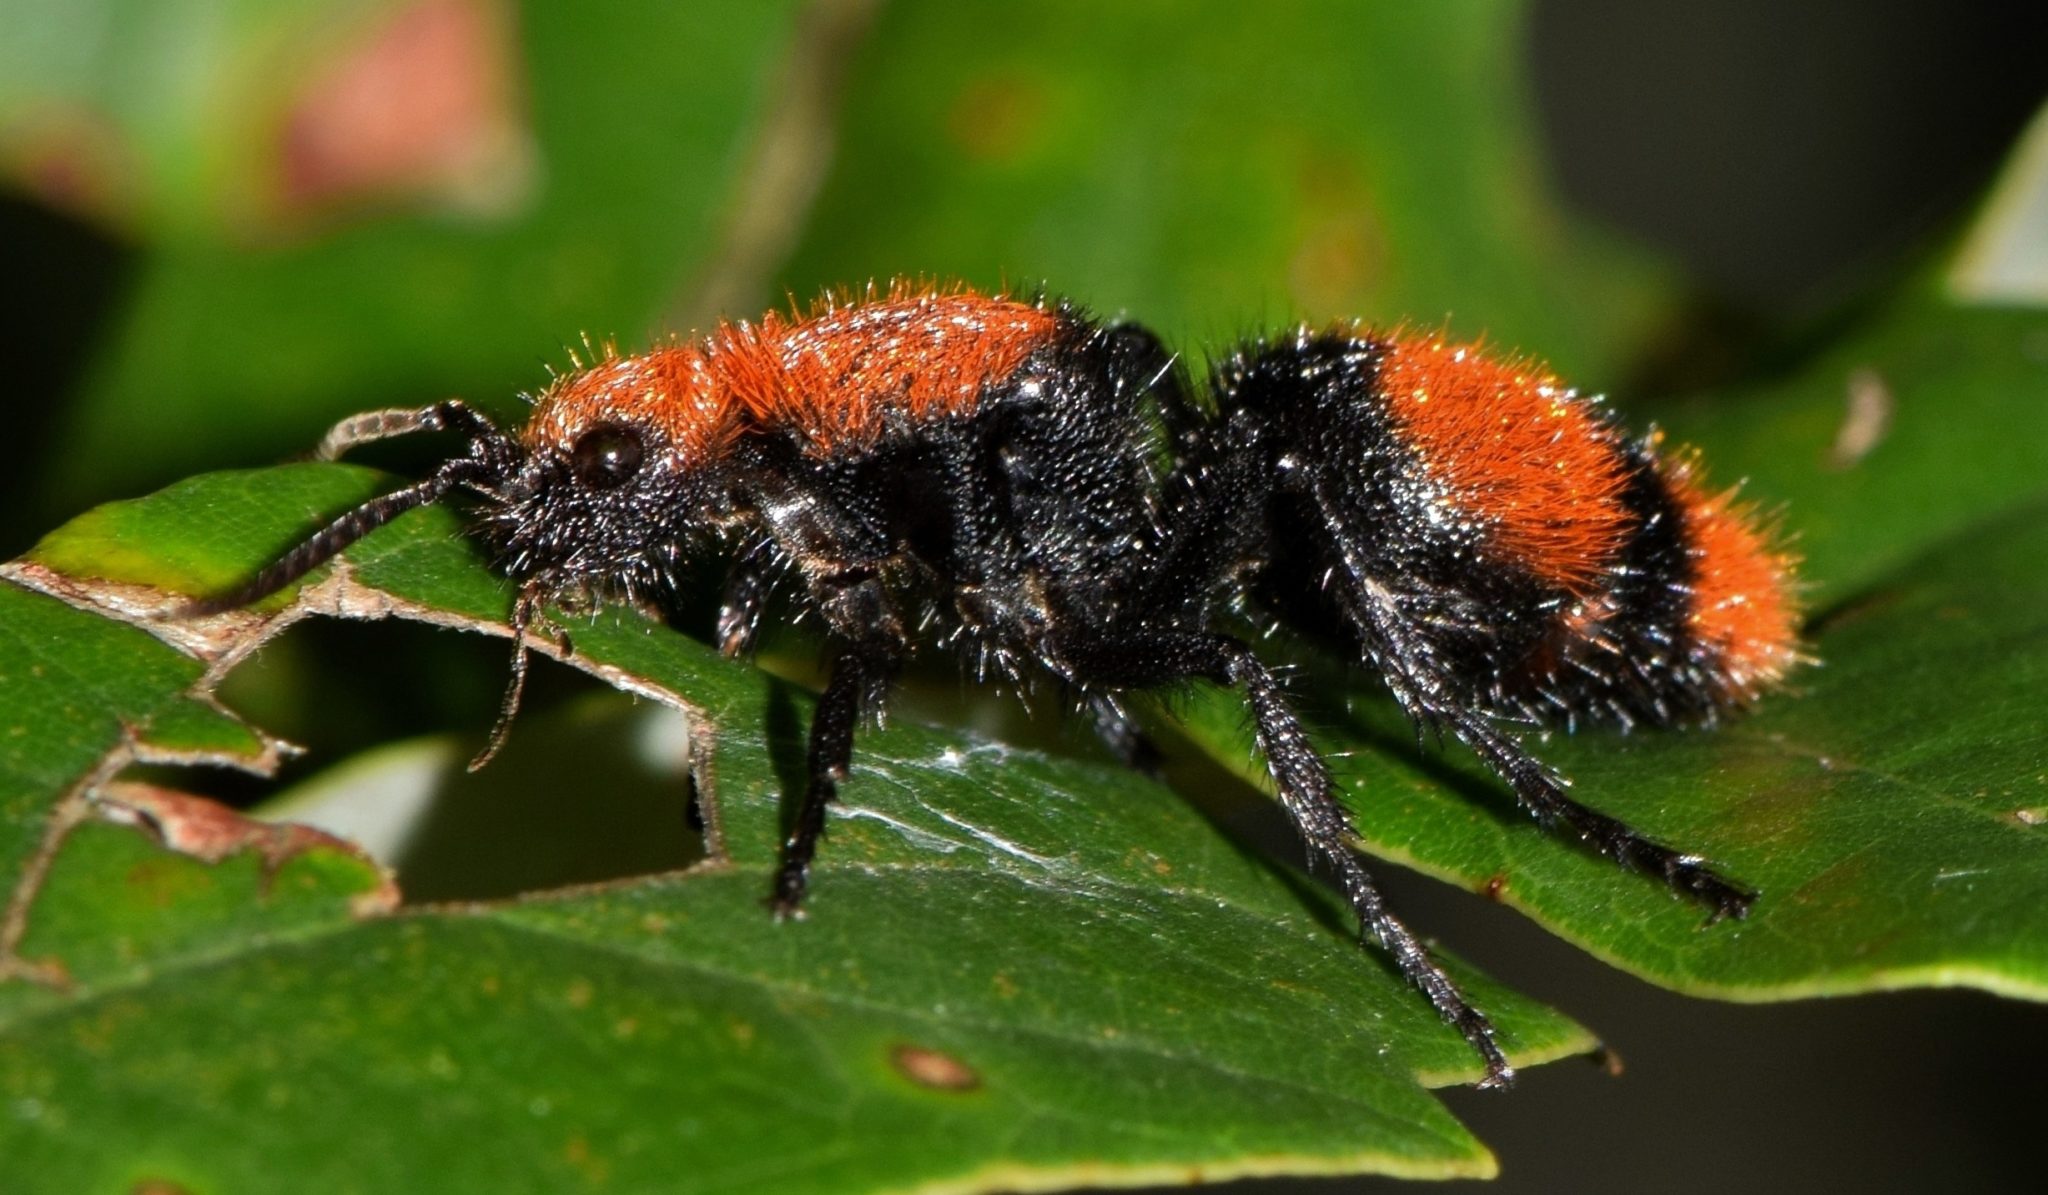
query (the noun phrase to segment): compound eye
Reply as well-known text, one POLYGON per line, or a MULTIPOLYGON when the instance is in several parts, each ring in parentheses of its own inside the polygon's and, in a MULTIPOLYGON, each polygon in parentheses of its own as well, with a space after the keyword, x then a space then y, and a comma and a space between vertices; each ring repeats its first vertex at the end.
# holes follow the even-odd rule
POLYGON ((602 424, 582 434, 573 445, 570 456, 571 467, 577 480, 588 488, 602 490, 616 488, 632 478, 644 462, 645 453, 642 438, 634 428, 618 424, 602 424))

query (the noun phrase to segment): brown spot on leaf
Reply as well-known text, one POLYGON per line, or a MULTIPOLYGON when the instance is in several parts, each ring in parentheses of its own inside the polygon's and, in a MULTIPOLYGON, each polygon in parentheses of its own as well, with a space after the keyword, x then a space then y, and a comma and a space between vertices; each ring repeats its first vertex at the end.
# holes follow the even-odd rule
POLYGON ((965 1092, 980 1089, 981 1077, 977 1071, 953 1055, 932 1048, 903 1043, 892 1047, 890 1054, 892 1064, 904 1076, 920 1086, 940 1091, 965 1092))
POLYGON ((1382 267, 1379 251, 1368 228, 1355 219, 1331 219, 1320 221, 1301 234, 1288 261, 1289 293, 1302 308, 1321 312, 1341 309, 1369 287, 1382 267))
POLYGON ((212 886, 211 873, 193 869, 162 856, 157 856, 135 863, 122 877, 127 888, 139 899, 154 909, 164 910, 212 886))
POLYGON ((1479 893, 1489 900, 1497 902, 1502 900, 1510 880, 1506 874, 1497 872, 1489 876, 1479 888, 1479 893))
POLYGON ((611 1172, 609 1160, 596 1153, 586 1137, 579 1133, 572 1136, 565 1142, 562 1153, 564 1160, 579 1172, 588 1184, 596 1185, 608 1182, 611 1172))
POLYGON ((401 897, 393 877, 353 842, 311 827, 288 823, 271 823, 249 818, 211 799, 144 783, 120 782, 104 785, 95 795, 98 809, 108 821, 146 827, 170 850, 213 865, 243 851, 255 851, 262 857, 268 878, 294 857, 315 850, 334 851, 360 860, 374 868, 380 877, 379 887, 357 898, 355 911, 360 917, 386 913, 396 908, 401 897))
POLYGON ((129 1188, 128 1195, 192 1195, 191 1189, 182 1184, 159 1178, 146 1178, 138 1181, 129 1188))

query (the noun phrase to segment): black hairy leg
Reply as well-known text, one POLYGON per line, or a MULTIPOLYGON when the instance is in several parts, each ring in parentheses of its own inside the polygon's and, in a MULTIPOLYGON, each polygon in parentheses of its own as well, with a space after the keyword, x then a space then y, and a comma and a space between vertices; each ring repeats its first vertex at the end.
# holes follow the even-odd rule
POLYGON ((1315 859, 1330 866, 1360 926, 1361 936, 1376 941, 1446 1022, 1457 1028, 1485 1065, 1481 1087, 1504 1087, 1515 1074, 1495 1040, 1491 1023, 1466 997, 1408 926, 1393 913, 1354 848, 1356 830, 1338 797, 1332 776, 1271 674, 1246 644, 1227 635, 1140 631, 1126 634, 1058 634, 1047 642, 1048 658, 1074 682, 1114 689, 1152 687, 1199 677, 1242 690, 1253 715, 1257 742, 1282 806, 1315 859))
POLYGON ((1557 775, 1533 756, 1512 737, 1478 714, 1462 709, 1446 719, 1451 731, 1508 784, 1519 802, 1547 829, 1562 824, 1591 846, 1626 869, 1660 875, 1671 891, 1707 906, 1710 921, 1746 917, 1758 894, 1722 876, 1699 855, 1681 852, 1647 837, 1621 820, 1592 809, 1567 796, 1557 775))
POLYGON ((1758 894, 1720 875, 1699 855, 1681 852, 1649 838, 1623 821, 1589 808, 1568 796, 1559 777, 1493 721, 1488 713, 1454 697, 1458 686, 1442 662, 1435 640, 1401 609, 1397 597, 1365 571, 1363 550, 1326 494, 1318 497, 1341 566, 1334 588, 1368 653, 1403 709, 1423 727, 1449 730, 1507 784, 1520 804, 1548 830, 1562 824, 1600 853, 1629 869, 1660 876, 1672 891, 1707 906, 1711 920, 1746 917, 1758 894))
POLYGON ((838 783, 847 777, 857 728, 873 695, 885 682, 891 667, 881 658, 854 648, 842 653, 835 662, 827 685, 815 706, 807 750, 806 788, 784 844, 783 856, 769 904, 778 918, 800 917, 811 865, 824 832, 828 808, 836 799, 838 783))
POLYGON ((857 567, 825 580, 818 588, 820 608, 839 643, 827 684, 815 707, 807 745, 806 788, 784 845, 783 857, 769 903, 778 918, 800 917, 810 869, 825 828, 828 807, 836 800, 838 783, 847 777, 858 727, 868 711, 880 709, 904 649, 899 624, 879 576, 857 567))

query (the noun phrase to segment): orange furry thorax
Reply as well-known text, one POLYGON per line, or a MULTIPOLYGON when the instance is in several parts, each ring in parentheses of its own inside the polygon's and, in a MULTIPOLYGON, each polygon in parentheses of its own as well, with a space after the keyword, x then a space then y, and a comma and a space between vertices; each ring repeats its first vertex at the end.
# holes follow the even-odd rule
POLYGON ((1007 297, 897 284, 884 297, 828 297, 801 314, 770 313, 758 322, 724 323, 704 337, 632 356, 613 356, 561 379, 543 395, 524 435, 529 445, 567 446, 582 430, 611 419, 653 425, 687 462, 715 459, 751 428, 794 430, 818 454, 872 441, 894 417, 914 421, 971 413, 986 382, 1008 376, 1058 329, 1060 316, 1048 308, 1007 297))

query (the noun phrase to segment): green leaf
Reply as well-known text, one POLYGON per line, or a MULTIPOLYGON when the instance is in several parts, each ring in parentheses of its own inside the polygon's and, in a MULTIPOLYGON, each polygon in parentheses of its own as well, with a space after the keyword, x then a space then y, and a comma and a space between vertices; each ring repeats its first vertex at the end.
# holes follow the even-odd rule
MULTIPOLYGON (((52 1192, 164 1180, 203 1190, 265 1190, 283 1165, 307 1188, 386 1191, 433 1172, 443 1188, 872 1190, 941 1182, 960 1189, 1249 1173, 1489 1174, 1493 1160, 1421 1086, 1475 1077, 1476 1059, 1378 955, 1357 950, 1335 901, 1244 852, 1169 792, 1124 770, 1035 754, 902 723, 866 734, 819 866, 808 920, 776 925, 762 909, 809 700, 796 690, 628 614, 563 619, 573 664, 688 711, 712 824, 713 859, 684 873, 484 904, 377 913, 376 877, 334 846, 204 865, 87 818, 54 845, 45 874, 11 868, 23 928, 0 1016, 0 1153, 52 1192), (224 1147, 215 1108, 260 1108, 224 1147)), ((502 633, 508 595, 441 509, 418 510, 363 541, 266 623, 242 612, 183 632, 159 590, 210 592, 378 486, 377 475, 340 465, 197 477, 150 498, 101 508, 47 538, 13 576, 131 616, 217 662, 234 658, 308 608, 417 617, 502 633)), ((30 843, 129 720, 203 696, 199 665, 143 632, 24 589, 0 585, 0 597, 33 618, 94 628, 115 646, 72 660, 73 634, 16 635, 26 660, 0 660, 0 707, 50 719, 133 673, 93 744, 45 762, 39 735, 8 779, 7 834, 30 843), (45 657, 80 682, 41 688, 13 682, 45 657)), ((1587 1048, 1584 1032, 1525 999, 1469 976, 1519 1062, 1587 1048)))
POLYGON ((1749 478, 1748 494, 1769 509, 1783 509, 1809 585, 1808 606, 1818 610, 1871 588, 1939 542, 2048 489, 2039 449, 2048 432, 2048 313, 2039 308, 1971 307, 1924 297, 1903 298, 1781 379, 1735 391, 1700 395, 1655 411, 1677 439, 1709 445, 1712 476, 1728 483, 1749 478))
MULTIPOLYGON (((2048 776, 2038 730, 2048 652, 2048 507, 2036 447, 2048 433, 2043 314, 1918 304, 1887 314, 1786 381, 1674 413, 1679 436, 1703 441, 1714 477, 1750 476, 1749 496, 1772 507, 1780 497, 1813 593, 1829 603, 1807 632, 1818 666, 1797 670, 1786 689, 1712 731, 1546 734, 1534 750, 1573 781, 1576 797, 1684 849, 1704 854, 1763 895, 1747 922, 1704 927, 1698 909, 1529 823, 1496 779, 1463 751, 1418 747, 1412 728, 1365 676, 1307 660, 1299 690, 1322 699, 1319 747, 1346 759, 1351 804, 1371 851, 1516 905, 1567 939, 1633 973, 1681 991, 1751 1001, 1924 985, 1963 985, 2048 1000, 2048 776), (1853 461, 1832 457, 1856 369, 1870 370, 1890 394, 1885 433, 1853 461)), ((1241 717, 1229 702, 1200 698, 1184 712, 1198 739, 1224 765, 1247 770, 1241 717)))

